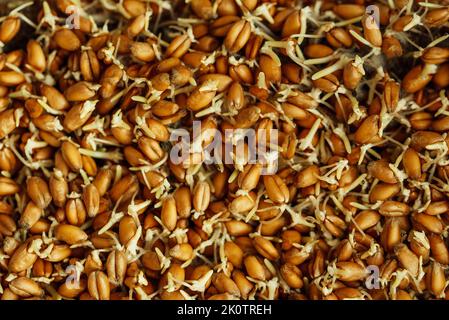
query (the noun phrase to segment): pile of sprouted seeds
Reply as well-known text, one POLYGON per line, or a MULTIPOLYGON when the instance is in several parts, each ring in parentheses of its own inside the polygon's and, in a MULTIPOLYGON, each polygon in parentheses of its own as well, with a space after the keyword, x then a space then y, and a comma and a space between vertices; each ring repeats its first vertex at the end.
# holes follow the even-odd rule
POLYGON ((449 299, 448 275, 449 177, 448 140, 449 122, 449 3, 444 1, 392 0, 365 1, 223 0, 164 1, 160 0, 60 0, 23 3, 0 19, 0 197, 0 299, 315 299, 449 299), (32 30, 22 44, 14 43, 25 27, 32 30), (37 14, 32 17, 24 13, 33 6, 37 14))

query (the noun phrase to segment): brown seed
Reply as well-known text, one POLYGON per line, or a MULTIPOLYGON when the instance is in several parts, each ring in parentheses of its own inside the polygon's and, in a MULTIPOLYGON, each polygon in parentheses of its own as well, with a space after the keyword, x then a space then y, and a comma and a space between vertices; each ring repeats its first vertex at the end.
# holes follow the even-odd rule
POLYGON ((131 54, 137 59, 144 62, 150 62, 154 60, 155 58, 155 54, 153 48, 151 44, 146 42, 133 42, 130 47, 131 54))
POLYGON ((145 132, 150 138, 163 142, 168 141, 170 135, 169 134, 167 127, 161 123, 161 122, 154 119, 148 118, 146 120, 146 124, 148 129, 148 133, 146 130, 145 132))
POLYGON ((321 58, 332 55, 335 51, 333 49, 325 45, 321 44, 310 44, 304 48, 304 53, 307 57, 312 59, 321 58))
POLYGON ((133 19, 129 24, 127 28, 127 34, 129 38, 133 38, 137 36, 140 32, 142 32, 145 26, 145 16, 146 15, 142 14, 133 19))
POLYGON ((222 0, 218 6, 217 11, 217 13, 221 16, 230 15, 234 15, 238 13, 238 7, 236 3, 232 0, 222 0))
POLYGON ((266 279, 264 267, 263 265, 256 256, 248 256, 244 258, 244 262, 245 268, 249 276, 253 278, 258 280, 265 281, 266 279))
POLYGON ((362 230, 365 230, 374 226, 380 221, 381 217, 376 211, 370 210, 364 210, 355 216, 355 217, 353 222, 356 227, 362 230))
POLYGON ((333 235, 337 237, 342 237, 343 233, 346 228, 346 224, 344 220, 335 215, 329 215, 325 218, 324 223, 324 225, 327 230, 328 231, 333 235))
POLYGON ((210 200, 210 187, 208 183, 204 181, 199 181, 196 185, 193 191, 193 206, 197 212, 203 212, 208 208, 210 200))
POLYGON ((443 291, 445 287, 445 283, 446 281, 443 267, 438 263, 437 262, 433 262, 429 268, 429 269, 427 273, 427 286, 432 293, 436 296, 439 297, 443 291))
POLYGON ((191 245, 187 243, 181 243, 183 244, 178 244, 171 248, 169 251, 170 256, 178 260, 182 261, 186 261, 192 258, 193 256, 193 249, 191 245))
POLYGON ((312 165, 308 167, 299 172, 296 177, 296 186, 299 188, 305 188, 313 185, 319 181, 318 177, 320 176, 320 172, 319 167, 315 165, 312 165))
POLYGON ((97 166, 95 161, 92 157, 84 155, 82 155, 83 168, 85 172, 86 172, 88 176, 96 176, 97 172, 97 166))
POLYGON ((175 200, 176 204, 176 209, 180 218, 187 218, 189 217, 191 213, 190 212, 192 207, 190 190, 187 186, 183 186, 181 187, 180 187, 174 192, 173 196, 175 200))
POLYGON ((301 29, 301 20, 300 11, 298 10, 294 10, 294 12, 288 15, 288 16, 283 24, 282 31, 282 38, 287 38, 292 35, 300 33, 301 29))
POLYGON ((123 251, 115 250, 108 255, 106 264, 106 268, 108 277, 111 282, 115 284, 122 284, 126 274, 127 264, 127 260, 126 256, 123 251))
MULTIPOLYGON (((41 46, 37 41, 33 40, 29 40, 27 44, 27 60, 28 64, 32 66, 36 71, 42 72, 45 70, 46 66, 46 59, 45 55, 41 46)), ((1 35, 1 31, 0 29, 0 33, 1 35)))
POLYGON ((181 265, 174 263, 173 262, 167 271, 166 271, 162 277, 162 278, 159 283, 159 286, 162 287, 166 285, 168 281, 168 275, 170 274, 175 284, 176 289, 179 289, 181 285, 180 283, 184 281, 185 277, 185 272, 181 265))
POLYGON ((238 16, 232 15, 227 15, 219 17, 210 24, 209 28, 209 32, 212 36, 219 37, 225 37, 228 32, 235 22, 239 21, 240 20, 238 16))
POLYGON ((13 109, 8 109, 0 113, 0 139, 6 138, 5 137, 5 136, 13 132, 16 128, 16 123, 13 109))
POLYGON ((32 272, 34 276, 47 277, 51 276, 53 269, 53 267, 51 263, 47 261, 45 261, 39 258, 35 263, 33 266, 32 271, 32 272))
POLYGON ((69 189, 68 184, 64 177, 57 174, 53 174, 50 176, 49 183, 49 190, 52 197, 53 201, 56 206, 61 207, 65 205, 66 200, 69 189))
POLYGON ((245 276, 245 274, 239 270, 234 270, 232 274, 232 278, 233 280, 236 284, 240 292, 241 296, 243 299, 247 299, 254 286, 245 276))
POLYGON ((421 58, 424 63, 433 64, 441 64, 448 61, 449 59, 449 48, 432 47, 424 50, 422 54, 421 58))
POLYGON ((82 81, 76 83, 69 87, 65 90, 64 94, 67 100, 73 102, 81 101, 85 101, 95 96, 95 91, 93 90, 91 85, 87 82, 82 81))
POLYGON ((121 79, 123 75, 123 71, 121 68, 114 64, 113 64, 107 68, 103 73, 100 81, 101 87, 99 91, 102 98, 106 99, 112 96, 117 85, 121 79))
POLYGON ((430 131, 417 131, 412 134, 411 139, 410 146, 414 149, 419 152, 423 149, 427 148, 430 145, 442 142, 444 141, 441 135, 438 133, 430 131))
POLYGON ((192 0, 191 2, 190 0, 190 5, 195 14, 199 17, 203 19, 208 20, 212 18, 213 14, 213 9, 210 0, 192 0))
POLYGON ((21 297, 26 298, 34 296, 38 297, 43 296, 44 292, 44 290, 33 280, 29 278, 25 277, 19 277, 13 280, 12 280, 9 286, 12 292, 16 294, 21 297))
POLYGON ((11 41, 18 33, 20 29, 21 23, 21 22, 20 18, 16 17, 8 17, 1 23, 0 28, 0 41, 6 44, 7 43, 11 41))
POLYGON ((129 242, 135 235, 137 231, 138 227, 133 217, 129 216, 125 216, 120 220, 119 227, 119 239, 121 244, 126 246, 129 242))
POLYGON ((388 162, 384 160, 377 160, 369 163, 367 167, 368 171, 369 174, 375 178, 378 179, 383 182, 388 183, 394 183, 398 182, 397 178, 394 173, 392 169, 390 167, 388 162))
POLYGON ((90 184, 84 188, 82 198, 83 196, 83 200, 85 207, 85 208, 89 217, 93 217, 98 213, 100 205, 100 195, 98 190, 94 184, 90 184))
POLYGON ((434 84, 441 88, 445 88, 445 87, 449 86, 449 63, 445 63, 445 64, 440 65, 432 80, 434 84))
POLYGON ((341 281, 356 281, 364 279, 367 275, 367 271, 364 266, 362 266, 354 262, 346 261, 342 262, 337 262, 336 266, 337 268, 336 273, 338 277, 341 281))
POLYGON ((78 243, 87 240, 88 236, 85 232, 78 227, 73 225, 65 224, 60 224, 56 226, 55 231, 55 236, 58 240, 63 241, 70 245, 78 243))
POLYGON ((365 39, 369 42, 374 46, 377 47, 381 47, 382 43, 382 33, 379 27, 378 23, 373 16, 369 15, 365 15, 363 19, 362 17, 362 22, 364 34, 365 39))
POLYGON ((249 191, 255 188, 256 188, 257 185, 259 181, 260 176, 262 172, 262 166, 259 164, 249 164, 247 165, 246 165, 243 171, 239 174, 238 179, 238 184, 240 188, 244 190, 249 191))
POLYGON ((41 84, 40 87, 40 91, 42 95, 46 97, 49 105, 53 108, 59 111, 68 109, 70 106, 64 95, 55 88, 51 86, 45 84, 41 84))
POLYGON ((89 293, 95 300, 110 300, 110 287, 108 277, 101 271, 93 271, 89 276, 87 285, 89 293))
POLYGON ((444 228, 443 224, 439 218, 438 220, 438 217, 422 213, 415 213, 413 216, 413 220, 415 221, 421 225, 427 230, 436 234, 440 234, 442 233, 444 228))
POLYGON ((301 270, 296 266, 288 263, 284 264, 280 267, 280 272, 282 277, 288 285, 290 287, 293 289, 299 289, 303 287, 303 283, 301 270))
POLYGON ((400 244, 395 247, 394 251, 402 267, 403 267, 409 271, 413 277, 417 277, 419 270, 419 260, 417 256, 404 244, 400 244))
POLYGON ((159 258, 156 252, 150 251, 152 252, 146 252, 142 257, 142 264, 147 268, 154 271, 159 271, 161 268, 159 258))
POLYGON ((333 10, 335 14, 344 19, 350 19, 354 18, 359 17, 365 14, 365 7, 361 5, 353 4, 338 4, 333 7, 333 10))
POLYGON ((224 274, 224 273, 221 272, 213 276, 213 280, 212 282, 213 284, 219 292, 224 293, 232 294, 232 295, 237 297, 240 296, 240 291, 237 285, 231 278, 224 274))
POLYGON ((100 196, 104 196, 104 195, 108 190, 111 185, 113 177, 113 173, 112 170, 106 168, 104 169, 100 169, 98 173, 93 182, 93 183, 97 188, 99 192, 100 196))
POLYGON ((177 219, 177 215, 176 204, 175 199, 171 196, 163 200, 161 214, 161 218, 162 222, 167 229, 171 231, 173 231, 176 227, 177 219))
POLYGON ((449 264, 449 251, 445 242, 440 235, 432 234, 430 234, 429 239, 432 256, 436 261, 444 265, 445 265, 449 264))
POLYGON ((62 296, 68 298, 72 298, 72 299, 77 297, 85 290, 87 286, 87 282, 85 278, 81 278, 79 282, 72 281, 73 283, 70 282, 70 281, 62 283, 60 287, 58 289, 58 293, 62 296))
POLYGON ((136 17, 145 13, 147 9, 146 4, 145 2, 138 0, 124 0, 123 2, 123 6, 127 13, 131 15, 132 17, 136 17))
POLYGON ((388 199, 392 197, 397 194, 400 190, 400 186, 397 184, 393 184, 379 183, 371 190, 370 197, 370 202, 383 201, 388 199))
POLYGON ((63 124, 64 128, 69 132, 75 131, 77 129, 83 126, 88 120, 95 109, 93 108, 89 109, 88 110, 84 104, 78 103, 69 110, 64 119, 63 124))
POLYGON ((167 48, 165 53, 166 57, 174 57, 179 58, 183 56, 187 51, 191 45, 191 41, 188 35, 184 34, 185 35, 180 35, 176 37, 172 40, 170 44, 167 48))
POLYGON ((259 119, 261 114, 261 109, 255 106, 249 106, 245 108, 241 110, 240 110, 235 119, 235 123, 236 121, 235 127, 239 129, 244 129, 249 128, 256 124, 256 123, 259 119))
POLYGON ((303 78, 303 72, 301 67, 293 63, 285 63, 281 65, 282 75, 290 81, 291 83, 296 84, 300 84, 303 78))
POLYGON ((412 179, 419 179, 421 176, 422 172, 420 159, 418 154, 414 149, 410 148, 408 148, 404 153, 402 162, 403 162, 404 169, 407 175, 412 179))
POLYGON ((152 106, 152 113, 159 117, 166 117, 170 116, 174 114, 179 110, 179 106, 175 103, 169 101, 163 100, 161 100, 152 106))
POLYGON ((354 141, 359 144, 364 144, 369 143, 378 135, 379 127, 379 116, 377 115, 370 115, 363 121, 357 130, 354 135, 354 141))
POLYGON ((449 130, 449 117, 445 116, 437 119, 433 119, 433 116, 431 120, 434 120, 430 123, 432 123, 431 127, 436 131, 443 132, 449 130))
POLYGON ((74 51, 80 48, 81 44, 80 40, 79 39, 73 31, 65 28, 61 28, 54 33, 53 37, 57 45, 62 49, 69 51, 74 51))
POLYGON ((384 89, 383 98, 388 110, 391 112, 394 112, 396 108, 400 98, 400 87, 398 83, 394 81, 388 81, 385 85, 384 89))
POLYGON ((29 201, 27 205, 23 211, 19 220, 19 224, 22 228, 26 229, 30 229, 32 226, 36 224, 43 215, 43 208, 38 206, 32 201, 29 201))
POLYGON ((253 74, 251 70, 248 65, 242 64, 240 64, 236 66, 230 66, 229 70, 229 74, 234 81, 236 81, 247 84, 253 84, 254 82, 254 78, 253 74))
POLYGON ((353 42, 351 35, 346 31, 346 29, 339 27, 337 27, 332 29, 327 33, 326 34, 326 38, 329 43, 335 48, 340 48, 343 46, 348 48, 352 46, 353 42))
POLYGON ((426 112, 416 112, 411 115, 409 119, 410 123, 412 127, 413 128, 417 130, 424 130, 429 128, 432 123, 433 117, 432 115, 426 112))
POLYGON ((337 90, 340 83, 339 83, 338 79, 335 75, 331 74, 330 74, 316 80, 312 80, 314 86, 319 89, 327 93, 331 93, 336 91, 337 90))
POLYGON ((249 234, 252 230, 252 226, 251 225, 244 222, 242 221, 232 220, 225 223, 226 228, 229 234, 235 236, 241 236, 249 234))
POLYGON ((393 251, 394 247, 401 242, 401 230, 400 221, 396 218, 390 218, 386 220, 384 228, 381 235, 381 241, 384 249, 389 252, 393 251))
POLYGON ((253 239, 253 244, 258 253, 262 255, 264 257, 270 260, 277 260, 280 256, 278 251, 270 241, 262 237, 258 236, 253 239))
POLYGON ((403 55, 403 51, 402 46, 398 39, 397 39, 393 36, 385 36, 383 37, 382 46, 382 53, 389 59, 402 56, 403 55))
POLYGON ((437 27, 442 25, 446 23, 449 19, 449 9, 445 7, 443 8, 436 9, 432 10, 429 10, 425 16, 424 23, 430 27, 437 27))
POLYGON ((208 74, 201 76, 199 79, 199 83, 207 85, 207 83, 213 82, 216 87, 216 91, 221 92, 225 91, 228 89, 232 82, 232 78, 226 75, 218 74, 208 74))
POLYGON ((410 210, 409 206, 406 203, 395 201, 388 200, 383 202, 379 208, 379 213, 387 217, 396 217, 405 216, 409 214, 410 210))
POLYGON ((261 55, 258 60, 260 69, 265 75, 265 78, 268 84, 273 83, 280 83, 282 74, 281 69, 281 65, 277 65, 279 64, 271 57, 267 55, 261 55))
POLYGON ((4 214, 0 214, 0 235, 5 236, 12 236, 13 234, 16 230, 16 224, 13 218, 9 216, 4 214))
POLYGON ((80 226, 85 222, 86 218, 86 211, 83 202, 78 198, 76 199, 69 199, 66 203, 65 209, 66 217, 68 222, 73 225, 80 226))
MULTIPOLYGON (((192 71, 187 67, 183 65, 177 65, 173 67, 170 66, 168 62, 167 63, 168 67, 162 67, 160 63, 158 67, 165 70, 168 69, 171 71, 170 76, 170 83, 175 86, 182 86, 188 83, 192 77, 192 71)), ((162 62, 169 60, 168 61, 175 59, 178 61, 180 60, 176 58, 170 58, 166 59, 162 62)))
POLYGON ((429 204, 424 212, 425 214, 432 215, 438 215, 443 214, 449 211, 449 202, 447 201, 437 201, 429 204))
POLYGON ((43 209, 47 207, 50 203, 52 199, 48 186, 45 180, 41 178, 36 176, 32 176, 27 179, 27 191, 28 195, 31 199, 38 207, 43 209))
POLYGON ((70 256, 71 254, 71 250, 69 246, 65 245, 55 245, 50 253, 46 259, 49 262, 60 262, 64 260, 70 256))
POLYGON ((198 88, 193 91, 187 99, 186 104, 187 108, 193 111, 198 111, 208 106, 212 101, 216 94, 216 86, 210 86, 206 84, 212 83, 215 84, 215 82, 207 82, 198 88))
POLYGON ((431 81, 432 77, 432 75, 426 72, 423 72, 423 67, 422 65, 418 65, 410 70, 403 79, 402 84, 403 89, 408 93, 414 93, 422 89, 431 81))
POLYGON ((78 149, 73 143, 66 141, 64 141, 61 146, 62 156, 66 164, 74 171, 79 171, 82 167, 82 160, 81 155, 78 149))
POLYGON ((8 87, 15 86, 16 86, 22 83, 26 80, 23 74, 16 71, 0 71, 0 85, 8 87))
POLYGON ((288 8, 284 9, 286 10, 281 10, 275 14, 273 21, 274 20, 270 27, 271 27, 272 30, 276 31, 280 31, 282 28, 286 20, 294 11, 294 9, 288 8))
POLYGON ((34 239, 30 237, 27 241, 22 244, 15 250, 10 259, 8 265, 8 269, 10 272, 17 273, 24 271, 31 267, 34 264, 38 257, 34 252, 28 252, 29 245, 34 239))
POLYGON ((263 180, 268 197, 274 202, 277 203, 285 203, 289 201, 289 191, 286 185, 278 175, 274 175, 270 176, 268 175, 264 175, 263 180))
POLYGON ((343 82, 346 88, 353 90, 357 88, 364 75, 358 66, 353 62, 346 64, 343 69, 343 82))
POLYGON ((89 50, 84 51, 81 53, 80 62, 80 68, 81 74, 82 74, 85 81, 92 81, 96 80, 100 77, 101 67, 100 63, 98 59, 93 50, 89 49, 89 50))
POLYGON ((336 289, 335 292, 334 291, 336 297, 341 300, 350 299, 360 300, 364 297, 363 296, 359 289, 347 287, 343 287, 336 289))
POLYGON ((2 176, 0 178, 0 196, 4 196, 13 195, 19 192, 20 190, 20 188, 18 184, 13 180, 9 178, 2 176))
POLYGON ((251 27, 250 23, 244 20, 241 20, 234 23, 227 33, 224 43, 225 47, 232 53, 235 53, 242 49, 249 39, 251 34, 251 27))
POLYGON ((231 262, 234 267, 239 268, 242 266, 244 253, 240 247, 233 242, 231 241, 227 241, 224 245, 224 251, 225 255, 230 262, 231 262))

